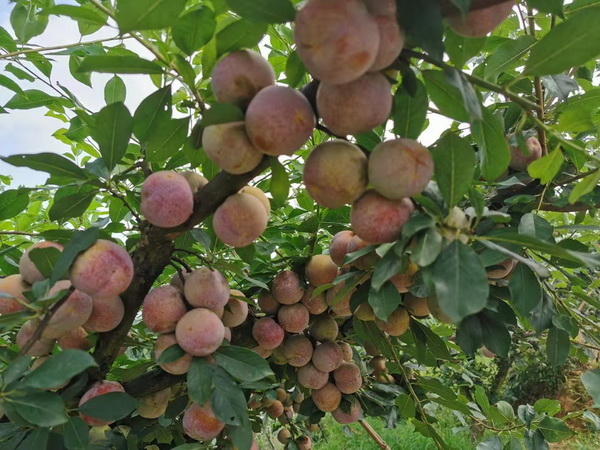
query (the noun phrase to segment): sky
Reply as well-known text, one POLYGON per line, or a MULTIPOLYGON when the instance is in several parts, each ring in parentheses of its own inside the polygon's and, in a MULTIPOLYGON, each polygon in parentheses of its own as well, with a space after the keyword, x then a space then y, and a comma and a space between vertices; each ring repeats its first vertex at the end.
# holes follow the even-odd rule
MULTIPOLYGON (((45 108, 39 108, 28 110, 11 110, 9 114, 0 114, 0 157, 16 154, 50 152, 63 153, 69 149, 67 145, 51 136, 58 128, 69 127, 57 119, 45 116, 45 108)), ((54 60, 52 75, 52 83, 59 82, 70 90, 92 111, 99 111, 104 105, 104 85, 113 75, 92 73, 92 89, 71 77, 68 67, 68 56, 53 55, 44 54, 54 60)), ((81 40, 76 21, 65 17, 51 16, 48 26, 43 34, 32 39, 29 43, 47 47, 75 43, 81 40)), ((126 104, 132 113, 142 100, 156 89, 147 75, 119 75, 125 82, 127 89, 126 104)), ((47 178, 47 174, 24 168, 17 168, 0 161, 0 174, 13 176, 12 187, 24 186, 31 187, 43 184, 47 178)), ((419 140, 426 146, 435 142, 443 130, 449 127, 450 121, 440 116, 430 115, 430 125, 419 140)), ((13 6, 7 0, 0 0, 0 26, 11 32, 9 17, 13 6)), ((126 46, 143 57, 153 59, 149 52, 134 40, 126 40, 126 46)), ((39 81, 31 83, 19 80, 20 86, 24 89, 40 89, 53 95, 52 89, 39 81)), ((110 30, 101 30, 94 34, 83 37, 83 42, 115 36, 117 32, 110 30)), ((4 105, 15 93, 0 85, 0 105, 4 105)), ((0 73, 4 72, 6 60, 0 60, 0 73)), ((62 1, 57 4, 76 3, 72 1, 62 1)), ((107 45, 115 45, 120 41, 115 41, 107 45)))

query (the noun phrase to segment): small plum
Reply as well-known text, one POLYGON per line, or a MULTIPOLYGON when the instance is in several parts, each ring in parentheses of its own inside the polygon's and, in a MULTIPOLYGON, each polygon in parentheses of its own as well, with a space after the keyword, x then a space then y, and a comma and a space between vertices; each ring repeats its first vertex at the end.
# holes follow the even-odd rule
POLYGON ((93 307, 92 312, 88 320, 83 326, 87 331, 96 332, 106 332, 112 330, 118 326, 122 320, 124 315, 124 304, 120 297, 115 295, 116 296, 96 297, 92 297, 93 307))
POLYGON ((306 329, 308 325, 310 317, 308 309, 302 303, 297 303, 292 305, 285 305, 280 308, 277 315, 278 322, 284 330, 290 333, 299 333, 306 329))
POLYGON ((151 330, 159 334, 173 332, 179 319, 187 312, 187 309, 180 292, 174 287, 169 285, 165 285, 153 289, 147 294, 143 302, 142 319, 145 325, 151 330))
POLYGON ((253 347, 251 350, 255 352, 265 359, 271 356, 273 352, 273 350, 271 349, 267 349, 260 345, 253 347))
POLYGON ((375 60, 379 45, 379 35, 377 25, 373 17, 369 13, 364 3, 358 0, 309 0, 298 12, 295 19, 294 38, 298 54, 312 76, 324 82, 338 84, 350 82, 358 78, 368 70, 375 60))
POLYGON ((219 435, 225 426, 225 424, 216 418, 208 401, 205 405, 199 405, 196 403, 192 403, 185 411, 182 422, 185 434, 191 438, 200 441, 210 441, 219 435))
POLYGON ((257 302, 260 310, 266 314, 276 314, 281 305, 277 301, 273 296, 270 291, 262 290, 259 294, 257 302))
POLYGON ((352 295, 356 289, 354 288, 347 290, 344 280, 330 289, 326 293, 326 299, 328 304, 336 317, 350 317, 352 314, 350 307, 350 300, 352 295))
POLYGON ((363 412, 362 408, 357 400, 353 400, 351 403, 350 412, 344 412, 341 407, 332 412, 332 416, 336 422, 346 425, 357 421, 363 416, 363 412))
POLYGON ((216 210, 213 217, 213 227, 218 238, 226 244, 238 248, 248 246, 261 235, 266 228, 268 221, 268 217, 264 207, 260 201, 254 196, 243 193, 238 193, 227 198, 216 210))
POLYGON ((303 180, 309 194, 319 205, 334 209, 353 202, 365 191, 367 184, 367 170, 368 164, 366 155, 355 145, 346 141, 336 140, 322 143, 315 147, 306 160, 303 173, 303 180))
POLYGON ((427 303, 427 298, 423 298, 417 297, 409 293, 407 293, 404 297, 403 305, 410 315, 417 317, 427 317, 430 313, 427 303))
POLYGON ((0 293, 8 296, 0 296, 0 315, 9 314, 25 310, 26 308, 25 304, 29 302, 23 293, 28 290, 30 290, 30 288, 23 280, 21 275, 15 274, 0 279, 0 293))
POLYGON ((322 292, 313 297, 315 287, 309 285, 302 298, 301 303, 306 307, 310 314, 314 315, 318 315, 322 313, 327 310, 328 306, 326 301, 325 294, 322 292))
MULTIPOLYGON (((23 325, 17 333, 16 338, 16 343, 19 349, 23 349, 32 337, 40 325, 41 321, 35 318, 24 323, 23 325)), ((51 352, 55 341, 54 339, 51 340, 42 338, 38 338, 25 354, 32 356, 42 356, 51 352)))
MULTIPOLYGON (((104 380, 94 384, 84 394, 81 398, 79 404, 80 407, 89 400, 95 397, 113 392, 126 392, 120 382, 104 380)), ((109 425, 115 421, 107 421, 88 416, 80 413, 81 418, 89 425, 94 426, 98 426, 109 425)))
POLYGON ((133 278, 134 270, 132 259, 124 248, 111 241, 100 239, 76 258, 70 270, 70 280, 76 288, 94 297, 119 295, 128 288, 133 278))
POLYGON ((58 338, 57 342, 59 346, 62 350, 71 349, 78 349, 82 350, 87 351, 93 347, 93 342, 88 338, 88 334, 83 327, 80 326, 65 333, 58 338))
POLYGON ((425 188, 433 176, 434 164, 431 154, 427 148, 412 139, 395 139, 379 143, 371 152, 368 169, 369 181, 377 192, 388 199, 398 200, 420 194, 425 188))
POLYGON ((296 367, 301 367, 307 364, 311 360, 313 352, 313 345, 309 339, 302 335, 298 334, 299 335, 293 335, 285 339, 283 343, 283 351, 289 365, 296 367))
POLYGON ((331 412, 335 410, 339 407, 341 400, 342 394, 338 388, 332 383, 328 383, 320 389, 313 390, 311 395, 314 402, 318 409, 324 412, 331 412))
POLYGON ((385 197, 373 190, 369 190, 353 203, 351 213, 351 221, 352 227, 357 236, 369 243, 374 244, 380 244, 397 240, 400 236, 403 226, 409 219, 414 210, 414 206, 411 200, 407 198, 403 198, 399 200, 392 200, 385 197))
POLYGON ((19 271, 23 281, 33 285, 36 282, 44 280, 45 278, 39 271, 29 256, 31 251, 35 249, 52 248, 58 249, 59 251, 63 251, 63 245, 49 241, 42 241, 44 242, 39 242, 32 245, 24 252, 19 262, 19 271))
POLYGON ((138 400, 137 412, 141 417, 149 419, 155 419, 164 414, 168 405, 172 393, 170 387, 144 397, 138 400))
POLYGON ((489 269, 487 269, 487 275, 489 279, 496 280, 502 279, 510 275, 512 271, 516 265, 517 261, 511 258, 507 258, 507 259, 499 263, 494 265, 489 269))
POLYGON ((275 401, 268 407, 267 412, 268 416, 273 419, 275 419, 281 416, 284 412, 284 406, 281 401, 277 400, 273 400, 275 401))
POLYGON ((184 171, 179 174, 184 177, 188 183, 193 195, 197 192, 208 183, 208 179, 202 175, 196 172, 192 171, 184 171))
POLYGON ((302 386, 309 389, 320 389, 326 385, 329 379, 329 373, 318 370, 312 363, 307 363, 307 364, 299 368, 297 373, 298 383, 302 386))
POLYGON ((375 319, 377 326, 383 331, 387 333, 392 336, 399 336, 403 334, 407 331, 410 323, 410 317, 405 308, 399 307, 389 315, 387 321, 383 321, 378 318, 375 319))
MULTIPOLYGON (((369 131, 384 123, 392 111, 393 98, 390 84, 384 75, 378 72, 368 73, 353 81, 342 84, 330 84, 323 81, 319 86, 316 99, 318 111, 325 125, 335 134, 339 136, 354 135, 369 131)), ((381 20, 389 20, 395 24, 395 20, 383 16, 381 20)), ((345 161, 341 157, 337 164, 345 161)))
POLYGON ((369 71, 377 71, 385 69, 393 63, 400 54, 404 46, 405 38, 404 31, 400 28, 395 15, 378 15, 374 18, 378 28, 380 45, 379 46, 377 55, 369 71))
POLYGON ((285 270, 279 273, 274 277, 271 288, 271 292, 273 296, 280 304, 289 305, 299 302, 304 295, 304 287, 298 274, 292 271, 285 270))
POLYGON ((343 361, 343 354, 341 349, 334 341, 326 341, 315 347, 312 358, 312 362, 316 369, 328 373, 333 371, 341 365, 343 361))
POLYGON ((153 225, 163 228, 171 228, 182 224, 192 215, 194 203, 192 190, 187 180, 181 175, 172 171, 160 171, 152 174, 144 181, 141 194, 141 211, 145 218, 153 225))
POLYGON ((248 137, 245 130, 245 123, 242 121, 217 124, 208 126, 204 131, 202 137, 202 145, 208 157, 218 166, 225 171, 232 174, 243 174, 248 172, 255 168, 263 158, 263 154, 259 150, 253 146, 248 137))
MULTIPOLYGON (((186 353, 184 356, 172 362, 160 364, 160 366, 164 371, 174 375, 181 375, 188 372, 192 359, 192 355, 186 353)), ((154 361, 158 361, 162 352, 173 345, 177 344, 177 342, 175 334, 161 334, 155 342, 153 350, 153 357, 154 361)))
POLYGON ((290 431, 286 428, 281 428, 283 429, 280 429, 277 435, 277 437, 278 441, 282 444, 287 444, 291 441, 292 437, 292 435, 290 431))
POLYGON ((267 216, 270 215, 271 210, 270 201, 263 191, 257 187, 247 185, 242 188, 239 192, 254 196, 263 204, 267 213, 267 216))
POLYGON ((514 0, 509 0, 504 2, 476 10, 470 11, 465 15, 457 10, 457 14, 446 19, 451 29, 459 35, 471 38, 478 37, 484 37, 504 21, 510 14, 515 3, 514 0))
MULTIPOLYGON (((92 314, 93 308, 93 302, 90 296, 79 290, 75 289, 68 297, 64 303, 56 310, 49 320, 42 334, 43 338, 48 339, 54 339, 60 337, 65 333, 85 324, 92 314)), ((48 292, 48 297, 51 297, 69 289, 72 284, 67 280, 59 280, 48 292)))
POLYGON ((238 290, 231 290, 230 294, 231 296, 224 308, 224 311, 221 319, 225 327, 233 328, 242 324, 246 319, 248 315, 248 303, 235 297, 245 298, 244 294, 238 290))
POLYGON ((301 436, 296 439, 296 445, 298 450, 311 450, 312 448, 312 442, 310 437, 305 435, 301 436))
POLYGON ((539 140, 535 137, 530 137, 526 140, 526 144, 529 154, 527 155, 517 146, 510 145, 511 160, 509 164, 510 168, 516 171, 526 171, 528 166, 534 161, 540 159, 542 156, 542 148, 539 140))
POLYGON ((344 342, 337 342, 340 347, 342 351, 344 361, 348 362, 353 360, 353 353, 352 348, 348 343, 344 342))
POLYGON ((313 286, 320 286, 326 284, 332 283, 338 274, 338 267, 328 254, 319 254, 318 255, 314 255, 310 258, 305 267, 305 273, 307 281, 313 286))
POLYGON ((373 309, 369 303, 361 303, 354 312, 354 317, 362 321, 375 321, 375 315, 373 309))
POLYGON ((211 86, 214 94, 217 100, 222 103, 232 103, 242 107, 246 107, 252 98, 262 89, 268 86, 275 84, 275 73, 269 62, 258 53, 247 49, 243 49, 231 53, 224 57, 215 66, 211 78, 211 86))
POLYGON ((344 259, 347 253, 348 244, 350 240, 354 237, 354 232, 350 230, 344 230, 335 234, 332 239, 330 245, 330 256, 334 262, 339 266, 337 267, 342 267, 344 259))
POLYGON ((184 293, 185 297, 190 304, 195 307, 203 307, 215 311, 222 309, 228 303, 230 296, 230 288, 228 283, 222 273, 216 270, 212 270, 206 267, 202 267, 190 273, 186 279, 184 287, 184 293))
POLYGON ((212 353, 220 347, 224 339, 225 332, 223 324, 215 313, 205 308, 197 308, 188 312, 178 321, 175 331, 177 342, 184 351, 194 356, 206 356, 212 353))
MULTIPOLYGON (((360 270, 370 270, 373 266, 380 258, 374 250, 354 260, 351 264, 360 270)), ((349 241, 347 249, 347 253, 350 254, 361 250, 369 245, 368 243, 359 237, 360 236, 355 235, 349 241)))
POLYGON ((246 114, 246 131, 253 145, 262 152, 270 156, 291 155, 303 146, 312 134, 316 121, 312 108, 306 97, 299 92, 289 87, 283 86, 270 86, 260 91, 251 101, 246 114))
POLYGON ((337 323, 334 318, 326 314, 315 317, 309 327, 309 333, 312 338, 320 342, 329 341, 335 340, 338 334, 339 328, 337 323))
POLYGON ((359 367, 355 364, 351 362, 343 362, 333 373, 336 387, 342 394, 352 394, 358 391, 362 386, 362 378, 359 367))
POLYGON ((285 334, 283 328, 271 318, 263 318, 256 321, 252 329, 252 334, 254 338, 260 346, 266 349, 274 349, 282 344, 285 334))

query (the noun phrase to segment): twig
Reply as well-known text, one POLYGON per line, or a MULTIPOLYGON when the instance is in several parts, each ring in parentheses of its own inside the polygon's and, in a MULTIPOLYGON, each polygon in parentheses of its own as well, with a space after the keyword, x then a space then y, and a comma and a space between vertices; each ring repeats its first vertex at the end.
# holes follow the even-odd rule
POLYGON ((24 49, 13 52, 2 54, 0 54, 0 60, 19 56, 23 54, 39 53, 48 51, 59 50, 82 46, 95 44, 117 40, 122 40, 128 37, 112 37, 110 38, 106 38, 83 42, 79 42, 70 44, 66 44, 48 47, 44 47, 24 49))
POLYGON ((176 262, 180 264, 188 273, 192 272, 192 270, 191 268, 185 261, 178 257, 174 256, 172 256, 171 259, 176 262))
POLYGON ((11 231, 0 231, 0 235, 14 235, 33 236, 38 236, 41 234, 34 232, 29 232, 11 231))
MULTIPOLYGON (((539 107, 536 111, 538 117, 541 122, 545 122, 545 114, 544 110, 545 102, 541 79, 539 76, 534 76, 534 83, 537 102, 539 107)), ((542 155, 547 155, 548 153, 545 128, 539 126, 537 127, 539 141, 542 149, 542 155)), ((535 27, 535 18, 533 14, 532 8, 528 7, 528 11, 529 31, 531 36, 535 38, 536 34, 535 27)))
MULTIPOLYGON (((503 87, 493 83, 488 82, 480 78, 461 71, 461 72, 470 82, 483 88, 503 95, 527 110, 533 110, 537 111, 539 109, 539 105, 516 94, 503 87)), ((411 50, 405 49, 400 56, 400 58, 405 57, 418 59, 422 60, 442 69, 457 69, 443 62, 438 61, 427 54, 411 50)))
POLYGON ((358 420, 359 423, 367 433, 376 443, 381 449, 386 450, 391 450, 391 448, 377 433, 365 420, 358 420))
POLYGON ((44 330, 47 326, 49 322, 52 317, 56 312, 66 301, 69 297, 74 291, 76 287, 71 286, 65 294, 56 302, 52 306, 42 319, 39 325, 25 345, 19 350, 18 357, 26 354, 41 336, 44 330))

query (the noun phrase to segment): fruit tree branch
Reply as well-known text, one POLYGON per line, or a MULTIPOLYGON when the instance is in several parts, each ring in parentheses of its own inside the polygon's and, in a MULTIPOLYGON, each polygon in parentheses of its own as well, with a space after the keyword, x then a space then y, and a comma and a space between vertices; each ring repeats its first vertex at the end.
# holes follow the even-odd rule
POLYGON ((173 375, 166 372, 159 368, 155 368, 127 382, 123 382, 123 386, 126 392, 133 397, 140 398, 147 396, 172 386, 186 379, 186 375, 173 375))
POLYGON ((205 186, 194 195, 194 212, 188 221, 179 227, 168 229, 157 228, 143 221, 141 228, 141 236, 137 247, 131 255, 134 266, 134 274, 133 279, 129 287, 121 296, 125 306, 125 312, 122 322, 114 329, 106 333, 101 333, 98 339, 94 355, 99 367, 93 371, 91 378, 95 380, 103 379, 108 372, 133 323, 139 309, 146 295, 155 281, 169 263, 174 251, 172 242, 176 237, 193 228, 208 217, 231 195, 237 192, 252 179, 263 171, 268 165, 268 158, 264 157, 258 166, 253 170, 245 174, 234 175, 221 171, 205 186))
MULTIPOLYGON (((536 112, 538 118, 541 122, 545 122, 545 99, 541 79, 539 76, 534 76, 534 83, 537 103, 539 107, 536 112)), ((548 153, 545 128, 538 126, 537 128, 539 141, 542 148, 542 155, 547 155, 548 153)), ((528 7, 527 11, 528 15, 529 31, 530 35, 535 38, 536 36, 535 23, 535 19, 532 8, 528 7)))
POLYGON ((376 443, 381 449, 386 450, 390 450, 391 448, 376 432, 367 422, 363 420, 358 420, 359 423, 367 433, 376 443))

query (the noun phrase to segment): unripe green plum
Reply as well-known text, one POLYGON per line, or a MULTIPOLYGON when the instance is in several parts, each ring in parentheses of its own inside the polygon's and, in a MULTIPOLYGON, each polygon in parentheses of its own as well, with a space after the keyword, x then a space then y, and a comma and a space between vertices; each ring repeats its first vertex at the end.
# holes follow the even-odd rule
POLYGON ((319 205, 334 209, 339 208, 354 201, 365 191, 367 184, 367 159, 364 153, 354 144, 340 140, 323 142, 311 152, 305 163, 303 175, 303 180, 309 194, 319 205))

